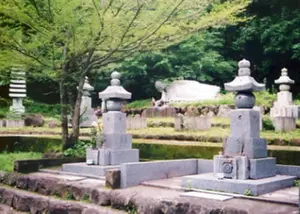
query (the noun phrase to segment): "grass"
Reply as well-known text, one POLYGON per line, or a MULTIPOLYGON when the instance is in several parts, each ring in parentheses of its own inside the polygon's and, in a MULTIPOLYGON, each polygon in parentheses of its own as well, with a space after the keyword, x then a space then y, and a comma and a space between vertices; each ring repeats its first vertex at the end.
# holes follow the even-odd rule
POLYGON ((3 171, 11 172, 13 171, 14 163, 15 160, 21 160, 34 159, 38 159, 42 157, 42 155, 41 153, 29 152, 23 152, 7 153, 3 152, 5 153, 0 153, 0 170, 3 171))
POLYGON ((147 108, 152 106, 152 104, 151 99, 147 99, 143 100, 137 100, 130 103, 125 106, 126 109, 132 109, 147 108))

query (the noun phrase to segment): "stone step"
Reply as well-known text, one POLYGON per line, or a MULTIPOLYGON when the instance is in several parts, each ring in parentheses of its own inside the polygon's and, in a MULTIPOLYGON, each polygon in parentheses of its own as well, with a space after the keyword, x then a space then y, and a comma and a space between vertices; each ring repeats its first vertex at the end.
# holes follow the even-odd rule
POLYGON ((1 203, 14 208, 15 210, 23 212, 38 213, 58 213, 63 214, 67 213, 80 214, 101 214, 105 213, 110 214, 121 214, 126 212, 121 211, 112 209, 108 207, 102 207, 88 203, 84 202, 74 202, 76 201, 58 199, 53 197, 45 196, 38 194, 16 189, 17 188, 12 188, 4 186, 0 186, 0 199, 1 197, 0 203, 1 203))
POLYGON ((28 212, 20 212, 15 210, 11 207, 3 204, 0 204, 0 213, 5 214, 25 214, 28 212))
MULTIPOLYGON (((81 202, 76 202, 73 200, 78 200, 89 199, 96 207, 105 206, 110 206, 115 209, 127 211, 133 213, 149 214, 154 213, 200 213, 201 210, 207 213, 270 213, 269 210, 276 210, 280 213, 297 213, 298 206, 287 204, 272 202, 274 203, 257 201, 254 199, 247 199, 235 198, 224 201, 212 200, 214 199, 185 197, 181 196, 182 192, 177 190, 146 186, 139 186, 123 189, 112 190, 104 187, 103 181, 77 176, 44 173, 39 172, 25 175, 15 174, 7 174, 1 179, 3 183, 25 190, 39 193, 46 196, 37 195, 44 198, 45 197, 50 199, 45 202, 40 202, 41 204, 45 203, 53 207, 66 206, 63 204, 69 202, 81 207, 81 202), (57 196, 63 199, 73 199, 72 201, 58 200, 57 205, 53 205, 53 198, 48 195, 57 196)), ((84 212, 87 214, 93 212, 84 212)), ((17 191, 17 189, 11 189, 17 191)), ((36 195, 36 193, 30 193, 36 195)))

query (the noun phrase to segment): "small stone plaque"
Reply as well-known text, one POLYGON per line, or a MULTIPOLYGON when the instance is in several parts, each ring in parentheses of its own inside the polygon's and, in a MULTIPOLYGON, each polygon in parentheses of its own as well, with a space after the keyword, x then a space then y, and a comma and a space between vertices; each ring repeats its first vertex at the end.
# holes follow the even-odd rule
POLYGON ((191 197, 202 198, 216 200, 223 201, 228 200, 233 198, 234 197, 230 196, 215 194, 199 192, 184 192, 186 193, 181 193, 180 196, 185 197, 191 197))

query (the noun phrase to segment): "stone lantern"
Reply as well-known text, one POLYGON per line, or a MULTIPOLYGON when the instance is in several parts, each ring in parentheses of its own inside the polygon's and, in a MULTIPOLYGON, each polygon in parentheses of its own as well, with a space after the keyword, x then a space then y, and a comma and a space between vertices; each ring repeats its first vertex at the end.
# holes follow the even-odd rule
POLYGON ((292 93, 288 90, 290 90, 290 85, 294 84, 294 80, 291 80, 288 75, 288 71, 285 67, 281 71, 281 75, 279 79, 275 80, 275 84, 280 84, 279 88, 280 92, 277 93, 277 101, 276 101, 271 109, 270 115, 272 119, 272 121, 276 131, 291 131, 296 130, 296 119, 298 116, 298 108, 293 102, 292 93))
POLYGON ((105 108, 106 110, 102 117, 103 123, 103 132, 104 142, 102 148, 90 149, 87 152, 87 163, 93 162, 93 164, 104 166, 109 165, 118 165, 122 163, 133 162, 139 162, 139 153, 138 149, 132 149, 132 135, 126 133, 126 114, 121 111, 124 101, 131 98, 131 93, 127 92, 120 84, 120 79, 121 75, 117 72, 113 72, 111 75, 111 85, 109 86, 103 91, 99 93, 99 98, 105 101, 105 108))
POLYGON ((97 118, 95 114, 93 109, 92 109, 91 93, 94 89, 95 88, 90 85, 88 77, 85 77, 85 82, 83 86, 83 91, 81 104, 80 109, 80 114, 82 119, 80 123, 80 127, 89 127, 91 126, 93 122, 97 122, 98 119, 97 118))
POLYGON ((267 145, 266 140, 260 138, 260 113, 252 108, 255 106, 255 97, 252 91, 261 91, 265 89, 265 85, 256 82, 254 78, 250 76, 251 72, 250 67, 250 62, 244 59, 238 63, 239 68, 237 77, 231 83, 225 83, 225 90, 236 92, 235 101, 236 110, 233 110, 230 115, 231 122, 230 125, 230 135, 225 142, 222 155, 218 155, 214 157, 214 171, 215 175, 220 175, 221 177, 239 179, 255 179, 274 176, 276 172, 276 163, 275 158, 267 158, 267 145))
POLYGON ((260 138, 260 130, 259 112, 252 107, 255 105, 255 95, 251 92, 264 90, 264 84, 257 83, 254 78, 250 76, 250 62, 244 59, 238 63, 239 68, 238 75, 232 82, 225 84, 225 90, 236 92, 235 103, 236 109, 231 111, 230 116, 230 135, 225 141, 223 145, 223 151, 219 155, 215 155, 213 161, 213 172, 205 173, 182 177, 183 186, 188 187, 191 183, 194 188, 207 189, 234 193, 243 194, 248 191, 255 196, 263 194, 294 185, 293 184, 294 176, 281 175, 277 175, 276 159, 271 157, 267 157, 267 144, 265 139, 260 138))

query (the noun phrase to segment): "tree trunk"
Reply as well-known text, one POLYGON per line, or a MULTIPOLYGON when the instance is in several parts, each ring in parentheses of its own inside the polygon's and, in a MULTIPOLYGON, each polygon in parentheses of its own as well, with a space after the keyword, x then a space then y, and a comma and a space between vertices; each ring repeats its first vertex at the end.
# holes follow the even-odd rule
POLYGON ((72 122, 72 135, 71 133, 72 142, 75 143, 77 142, 80 134, 80 126, 79 128, 80 122, 80 108, 82 99, 83 87, 85 81, 85 77, 84 76, 80 76, 80 78, 77 93, 75 104, 73 111, 72 122))
POLYGON ((69 138, 68 133, 68 116, 67 99, 67 95, 66 90, 64 85, 65 83, 64 78, 62 78, 59 85, 60 87, 60 95, 61 113, 61 122, 62 132, 63 150, 64 150, 70 147, 72 143, 69 138))

